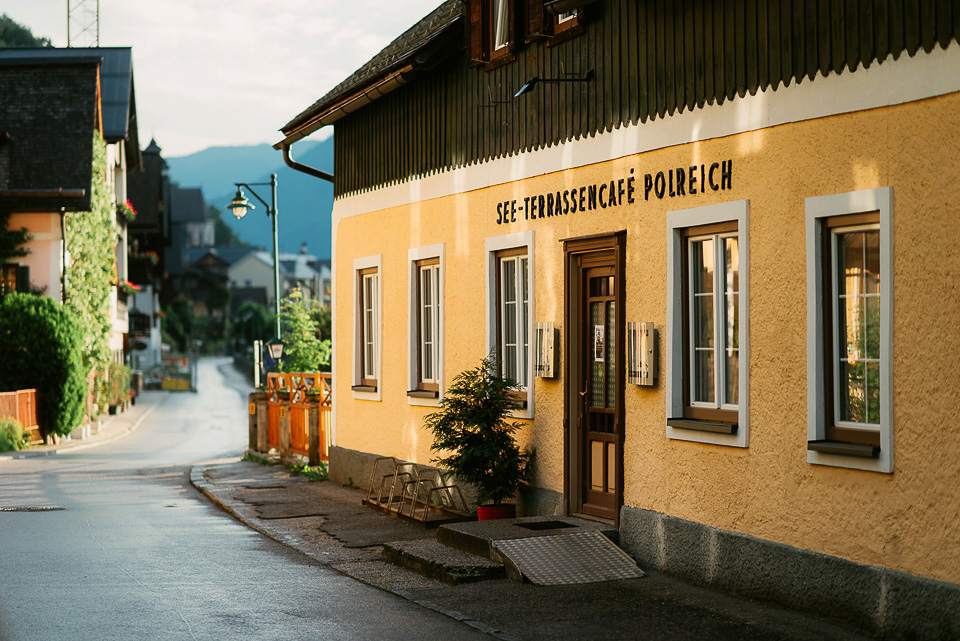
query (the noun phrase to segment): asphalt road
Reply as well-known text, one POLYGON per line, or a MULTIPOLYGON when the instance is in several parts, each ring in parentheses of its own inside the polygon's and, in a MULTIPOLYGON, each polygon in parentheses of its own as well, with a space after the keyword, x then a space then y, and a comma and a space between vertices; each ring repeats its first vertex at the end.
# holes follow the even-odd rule
POLYGON ((189 467, 196 462, 238 455, 246 445, 245 392, 232 375, 225 376, 217 367, 224 360, 201 362, 199 393, 170 393, 130 436, 99 447, 49 457, 0 461, 0 507, 59 507, 63 510, 36 512, 0 511, 0 641, 115 640, 281 639, 287 641, 314 639, 490 639, 470 627, 344 576, 242 526, 212 506, 188 482, 189 467))

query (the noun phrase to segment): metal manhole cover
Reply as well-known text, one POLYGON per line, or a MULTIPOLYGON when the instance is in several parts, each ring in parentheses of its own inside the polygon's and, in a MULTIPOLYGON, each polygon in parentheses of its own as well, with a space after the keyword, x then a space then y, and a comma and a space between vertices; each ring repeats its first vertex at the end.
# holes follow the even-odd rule
POLYGON ((7 507, 0 507, 0 512, 37 512, 60 511, 65 510, 65 508, 57 506, 11 506, 7 507))
POLYGON ((513 563, 525 578, 537 585, 564 585, 599 582, 643 577, 644 573, 637 566, 634 560, 599 532, 592 531, 567 534, 495 541, 495 545, 509 561, 513 563))

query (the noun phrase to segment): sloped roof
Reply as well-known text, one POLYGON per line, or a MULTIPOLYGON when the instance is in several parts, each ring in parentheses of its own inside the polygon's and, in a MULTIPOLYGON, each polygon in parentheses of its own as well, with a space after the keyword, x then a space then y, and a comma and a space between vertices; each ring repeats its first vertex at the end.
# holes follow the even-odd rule
POLYGON ((461 0, 445 0, 441 5, 398 37, 360 68, 280 129, 286 134, 364 86, 394 70, 399 69, 424 47, 456 23, 462 17, 461 0))
POLYGON ((129 137, 131 126, 136 130, 133 84, 132 51, 130 47, 101 47, 99 48, 0 48, 0 60, 25 60, 50 58, 66 60, 73 58, 87 59, 93 56, 100 56, 103 61, 101 68, 101 92, 103 107, 104 137, 112 143, 129 137))
POLYGON ((99 58, 88 56, 68 59, 48 59, 38 62, 26 61, 9 56, 0 56, 0 121, 7 135, 0 139, 0 191, 0 209, 7 211, 59 211, 61 207, 73 211, 89 210, 93 176, 93 140, 97 126, 99 105, 96 93, 99 58))
POLYGON ((206 206, 201 188, 182 188, 178 186, 171 186, 170 216, 172 221, 181 222, 205 222, 207 218, 206 206))
POLYGON ((227 264, 232 265, 250 253, 256 251, 253 247, 215 246, 213 247, 192 247, 186 249, 187 255, 187 260, 192 263, 198 260, 208 253, 212 253, 225 261, 227 264))

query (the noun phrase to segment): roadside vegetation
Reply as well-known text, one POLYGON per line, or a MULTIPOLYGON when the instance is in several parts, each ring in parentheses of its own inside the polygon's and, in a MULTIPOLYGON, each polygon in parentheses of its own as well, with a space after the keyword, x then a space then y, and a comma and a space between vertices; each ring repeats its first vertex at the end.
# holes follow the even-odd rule
MULTIPOLYGON (((319 482, 328 480, 329 476, 329 471, 326 463, 322 462, 317 466, 310 466, 304 462, 292 463, 283 465, 291 472, 291 476, 305 476, 311 481, 319 482)), ((279 460, 269 458, 252 452, 248 450, 241 459, 241 461, 252 462, 268 466, 275 466, 280 464, 279 460)))

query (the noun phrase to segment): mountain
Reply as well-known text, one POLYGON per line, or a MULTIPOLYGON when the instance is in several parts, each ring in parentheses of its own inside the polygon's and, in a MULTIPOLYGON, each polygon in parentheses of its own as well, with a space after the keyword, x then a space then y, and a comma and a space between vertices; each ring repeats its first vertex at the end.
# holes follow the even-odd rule
MULTIPOLYGON (((298 252, 303 242, 307 243, 309 252, 321 258, 331 258, 331 216, 333 201, 332 184, 291 169, 284 164, 281 153, 267 144, 250 146, 213 147, 182 157, 166 158, 171 180, 183 187, 201 187, 206 202, 228 213, 223 217, 240 238, 253 245, 272 249, 272 229, 270 219, 265 216, 265 208, 247 191, 248 198, 257 207, 239 222, 226 209, 236 190, 234 182, 268 183, 271 172, 278 174, 279 245, 282 252, 298 252)), ((293 150, 296 161, 333 173, 333 141, 332 137, 320 142, 304 141, 297 144, 293 150)), ((271 189, 267 185, 252 187, 260 197, 269 202, 271 189)))

